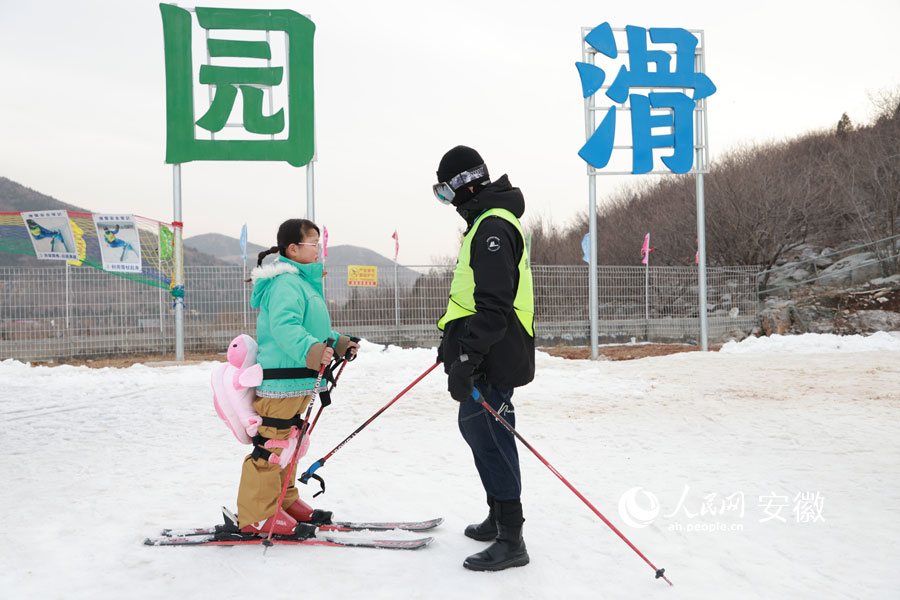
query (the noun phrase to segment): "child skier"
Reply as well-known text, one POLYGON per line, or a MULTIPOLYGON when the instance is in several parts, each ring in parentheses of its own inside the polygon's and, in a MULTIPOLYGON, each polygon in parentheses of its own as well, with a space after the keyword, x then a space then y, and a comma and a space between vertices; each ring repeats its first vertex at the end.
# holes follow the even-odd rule
MULTIPOLYGON (((278 228, 277 245, 258 254, 258 266, 250 273, 253 287, 251 306, 260 309, 257 322, 258 362, 263 367, 263 381, 257 388, 253 407, 262 418, 253 452, 245 458, 238 494, 238 526, 242 532, 267 534, 275 522, 273 534, 292 535, 298 523, 325 524, 331 522, 331 512, 315 510, 299 498, 292 473, 282 506, 276 505, 289 470, 269 460, 270 453, 281 454, 280 448, 265 449, 267 440, 288 440, 292 426, 302 427, 303 414, 312 398, 318 370, 330 362, 335 352, 338 356, 355 355, 359 340, 333 331, 323 294, 323 264, 318 261, 319 229, 313 222, 303 219, 289 219, 278 228), (277 252, 280 256, 273 262, 262 267, 263 257, 277 252), (329 338, 336 340, 333 347, 326 347, 325 341, 329 338)), ((289 455, 284 454, 283 462, 289 462, 289 455)))

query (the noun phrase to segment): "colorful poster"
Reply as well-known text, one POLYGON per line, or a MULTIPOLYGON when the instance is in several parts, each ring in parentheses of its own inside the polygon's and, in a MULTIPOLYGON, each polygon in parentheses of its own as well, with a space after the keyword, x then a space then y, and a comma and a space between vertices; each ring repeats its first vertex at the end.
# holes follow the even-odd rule
POLYGON ((348 265, 347 285, 353 287, 377 287, 377 266, 372 266, 348 265))
POLYGON ((100 247, 103 269, 112 272, 123 272, 138 273, 142 272, 142 266, 139 233, 132 215, 110 214, 92 214, 100 247))
POLYGON ((77 248, 69 219, 66 211, 58 210, 22 212, 21 216, 27 228, 37 258, 49 260, 78 260, 77 248))

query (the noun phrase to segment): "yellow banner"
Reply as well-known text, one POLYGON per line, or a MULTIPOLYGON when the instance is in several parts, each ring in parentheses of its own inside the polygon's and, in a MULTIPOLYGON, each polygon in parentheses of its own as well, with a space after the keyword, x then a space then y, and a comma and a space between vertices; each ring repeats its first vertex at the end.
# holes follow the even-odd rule
POLYGON ((377 266, 349 265, 347 273, 347 285, 361 287, 377 287, 377 266))

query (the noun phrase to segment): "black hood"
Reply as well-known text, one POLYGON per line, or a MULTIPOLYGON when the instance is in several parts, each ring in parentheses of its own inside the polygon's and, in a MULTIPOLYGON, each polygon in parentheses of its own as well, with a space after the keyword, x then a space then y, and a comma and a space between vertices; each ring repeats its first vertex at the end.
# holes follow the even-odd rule
POLYGON ((466 221, 470 227, 480 214, 486 210, 500 208, 508 210, 519 220, 524 213, 525 207, 524 198, 519 188, 513 187, 508 180, 508 176, 506 174, 486 186, 468 201, 456 208, 457 211, 466 221))

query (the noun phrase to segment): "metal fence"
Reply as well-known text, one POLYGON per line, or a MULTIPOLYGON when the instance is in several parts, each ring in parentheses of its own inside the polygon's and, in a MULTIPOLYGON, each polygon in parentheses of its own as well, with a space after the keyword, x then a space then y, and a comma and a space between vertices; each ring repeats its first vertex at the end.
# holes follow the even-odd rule
MULTIPOLYGON (((0 359, 43 360, 146 353, 174 356, 173 306, 168 292, 89 268, 55 266, 42 268, 0 267, 0 359)), ((452 266, 380 267, 378 285, 373 288, 348 287, 346 266, 328 266, 325 291, 335 329, 375 342, 411 346, 435 346, 440 339, 435 324, 446 307, 452 266)), ((600 343, 639 341, 696 343, 699 335, 697 270, 690 267, 598 267, 600 343)), ((223 352, 231 338, 240 333, 256 334, 256 311, 249 307, 250 284, 244 282, 243 268, 239 267, 186 267, 185 352, 223 352)), ((568 344, 583 345, 589 343, 588 266, 533 266, 538 345, 568 344)), ((708 309, 710 341, 716 342, 757 325, 758 294, 755 267, 708 268, 708 309)))

